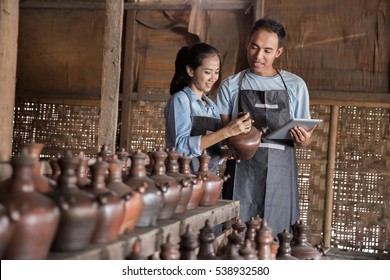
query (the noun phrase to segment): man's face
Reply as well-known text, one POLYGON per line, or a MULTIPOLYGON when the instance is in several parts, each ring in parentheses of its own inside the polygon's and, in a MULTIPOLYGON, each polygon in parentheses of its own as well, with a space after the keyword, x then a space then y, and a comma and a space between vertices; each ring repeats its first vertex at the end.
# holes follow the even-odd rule
POLYGON ((278 37, 276 33, 265 31, 267 30, 258 30, 250 36, 247 48, 247 59, 250 66, 251 72, 257 75, 264 76, 272 76, 276 73, 273 69, 273 63, 275 59, 280 56, 284 49, 278 47, 278 37))

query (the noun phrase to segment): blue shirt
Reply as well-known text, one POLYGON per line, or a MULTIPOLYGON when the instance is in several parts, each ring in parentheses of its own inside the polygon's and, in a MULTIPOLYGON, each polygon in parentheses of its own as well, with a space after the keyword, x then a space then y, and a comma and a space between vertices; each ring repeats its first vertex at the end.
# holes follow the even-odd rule
POLYGON ((164 110, 164 114, 166 122, 166 132, 165 130, 166 147, 170 148, 174 147, 178 151, 179 155, 185 154, 191 157, 197 157, 201 155, 202 151, 200 148, 200 144, 201 136, 190 136, 192 128, 192 123, 191 112, 192 110, 192 116, 200 116, 211 117, 220 119, 220 114, 218 108, 214 102, 205 95, 202 97, 207 103, 206 108, 202 102, 189 87, 185 87, 183 90, 178 92, 171 96, 166 105, 164 110))
MULTIPOLYGON (((238 103, 239 81, 242 72, 245 72, 242 79, 242 89, 261 90, 261 91, 272 90, 285 90, 285 87, 281 78, 278 74, 271 77, 265 77, 256 75, 244 69, 243 71, 227 78, 221 83, 218 91, 217 100, 218 107, 222 115, 230 115, 233 119, 237 117, 238 109, 238 103)), ((286 84, 288 94, 290 110, 290 118, 303 118, 310 119, 309 96, 307 86, 303 79, 296 75, 281 69, 280 74, 286 84)))

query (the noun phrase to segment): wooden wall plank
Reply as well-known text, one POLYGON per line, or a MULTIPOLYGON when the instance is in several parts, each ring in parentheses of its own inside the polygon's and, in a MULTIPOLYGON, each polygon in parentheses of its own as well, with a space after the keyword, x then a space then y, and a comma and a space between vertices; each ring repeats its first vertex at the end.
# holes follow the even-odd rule
POLYGON ((106 0, 106 17, 104 37, 101 89, 101 113, 99 123, 99 134, 98 143, 99 147, 104 144, 108 145, 110 149, 115 150, 118 114, 119 92, 120 71, 121 59, 121 44, 123 15, 123 0, 106 0))
MULTIPOLYGON (((19 11, 19 1, 11 0, 2 0, 0 3, 0 87, 1 91, 0 114, 1 123, 0 128, 0 161, 6 161, 10 158, 12 150, 13 115, 15 100, 16 74, 17 56, 17 43, 18 33, 19 11)), ((0 171, 0 178, 1 176, 1 169, 0 171)))
POLYGON ((124 57, 123 70, 123 91, 122 96, 121 119, 121 127, 120 142, 119 144, 121 148, 125 148, 126 150, 130 150, 128 138, 129 133, 131 129, 131 94, 133 90, 134 78, 133 80, 134 62, 135 33, 136 32, 135 11, 130 10, 126 12, 126 28, 124 57))

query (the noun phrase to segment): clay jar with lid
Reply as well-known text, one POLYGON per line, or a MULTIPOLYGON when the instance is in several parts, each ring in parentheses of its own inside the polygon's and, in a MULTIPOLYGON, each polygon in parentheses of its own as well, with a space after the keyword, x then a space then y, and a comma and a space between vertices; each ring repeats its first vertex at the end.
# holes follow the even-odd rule
POLYGON ((163 204, 157 219, 163 220, 172 218, 178 205, 181 195, 181 189, 178 185, 176 180, 172 177, 166 175, 166 170, 165 161, 169 155, 160 148, 152 154, 153 162, 152 175, 149 177, 154 180, 157 186, 159 187, 163 194, 163 204))
POLYGON ((201 199, 199 203, 200 206, 211 206, 215 205, 218 198, 222 190, 223 183, 231 176, 227 175, 225 177, 221 178, 208 170, 208 168, 211 157, 207 155, 206 149, 202 154, 199 158, 200 165, 199 166, 199 170, 193 174, 197 175, 201 175, 203 180, 203 194, 201 199))
POLYGON ((6 250, 8 246, 12 236, 15 229, 15 224, 19 219, 19 214, 16 209, 12 210, 12 212, 8 211, 4 206, 3 204, 0 204, 0 259, 4 259, 3 257, 6 250))
POLYGON ((53 202, 49 198, 34 189, 33 171, 35 160, 24 153, 22 156, 16 156, 11 159, 11 163, 13 167, 13 173, 9 189, 1 201, 7 210, 13 212, 17 212, 19 217, 15 224, 15 228, 4 255, 4 259, 45 259, 47 256, 58 226, 60 215, 60 211, 53 202))
POLYGON ((294 236, 294 244, 291 248, 291 255, 301 260, 317 260, 321 259, 321 253, 316 250, 307 240, 307 235, 309 231, 309 227, 306 225, 302 223, 303 222, 299 220, 294 224, 294 228, 296 231, 296 236, 294 236))
POLYGON ((90 168, 92 176, 92 180, 90 185, 86 190, 94 195, 99 205, 97 222, 91 241, 95 243, 106 243, 117 239, 119 234, 125 213, 125 205, 123 200, 117 195, 106 187, 105 179, 105 175, 108 168, 108 163, 104 161, 100 156, 97 160, 90 168))
POLYGON ((192 191, 191 196, 187 205, 186 210, 193 210, 197 208, 202 197, 204 188, 203 185, 202 175, 196 175, 192 174, 190 168, 191 158, 185 154, 179 157, 180 167, 180 173, 185 175, 189 177, 191 179, 192 187, 192 191))
POLYGON ((109 181, 107 184, 107 188, 111 190, 119 196, 124 201, 125 207, 125 212, 122 224, 121 225, 120 234, 132 232, 134 229, 141 213, 143 201, 142 200, 142 195, 146 189, 142 186, 139 186, 136 190, 132 190, 129 186, 124 183, 122 177, 122 166, 123 162, 118 159, 117 155, 113 155, 112 159, 109 163, 109 181))
POLYGON ((121 148, 120 150, 116 152, 117 159, 119 159, 122 163, 122 178, 124 181, 128 177, 129 171, 129 153, 126 152, 124 148, 121 148))
POLYGON ((76 169, 77 182, 77 186, 81 189, 84 189, 90 185, 91 181, 89 177, 88 176, 89 162, 90 158, 86 157, 85 156, 83 151, 80 151, 77 157, 79 160, 79 162, 76 169))
POLYGON ((175 210, 175 213, 180 214, 184 213, 190 200, 191 196, 193 192, 193 180, 190 175, 183 174, 179 172, 179 163, 178 165, 179 153, 174 149, 176 148, 172 148, 167 150, 168 156, 168 160, 166 165, 167 167, 167 175, 172 177, 176 179, 178 185, 181 189, 181 193, 179 202, 175 210))
POLYGON ((34 186, 36 190, 42 193, 46 193, 50 191, 54 186, 55 188, 56 182, 53 180, 51 180, 47 177, 41 173, 41 168, 40 155, 44 147, 44 145, 45 144, 32 142, 28 144, 24 146, 24 147, 29 155, 34 159, 33 176, 34 186))
POLYGON ((132 188, 133 191, 137 191, 140 186, 144 186, 145 190, 142 196, 142 200, 143 206, 138 220, 136 226, 143 227, 147 227, 156 225, 157 218, 161 209, 163 203, 163 199, 162 192, 157 187, 154 181, 147 176, 146 172, 145 163, 147 156, 139 150, 130 156, 132 164, 129 171, 129 176, 126 180, 125 183, 132 188))
MULTIPOLYGON (((253 125, 248 133, 242 133, 238 135, 229 138, 225 140, 231 152, 235 159, 244 160, 248 160, 252 158, 258 149, 261 142, 261 137, 262 133, 255 127, 253 125)), ((240 112, 238 116, 239 117, 243 116, 245 113, 240 112)))
POLYGON ((61 173, 58 179, 58 185, 53 191, 48 194, 57 204, 61 211, 60 222, 58 230, 52 246, 52 251, 74 251, 83 249, 89 245, 97 223, 98 211, 98 205, 93 195, 85 191, 81 190, 77 187, 77 179, 75 171, 79 161, 75 156, 74 158, 69 150, 65 156, 57 160, 61 170, 61 173))

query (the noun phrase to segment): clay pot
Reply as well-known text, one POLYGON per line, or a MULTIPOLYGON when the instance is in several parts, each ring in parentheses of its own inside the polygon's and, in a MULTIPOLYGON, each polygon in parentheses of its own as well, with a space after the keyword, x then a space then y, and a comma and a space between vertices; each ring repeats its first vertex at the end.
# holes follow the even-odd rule
POLYGON ((214 232, 214 227, 211 226, 209 220, 205 220, 205 226, 200 229, 199 236, 198 235, 199 241, 199 251, 197 257, 198 260, 217 260, 218 258, 215 251, 214 244, 215 237, 214 232))
POLYGON ((291 242, 293 235, 288 232, 285 229, 282 233, 278 233, 277 235, 280 242, 280 245, 277 251, 276 258, 278 260, 298 260, 298 258, 291 256, 291 246, 290 242, 291 242))
POLYGON ((113 192, 106 187, 105 179, 105 175, 108 168, 108 163, 104 161, 100 156, 95 164, 90 167, 92 178, 91 185, 86 189, 95 196, 99 204, 97 224, 94 231, 91 241, 95 243, 106 243, 117 239, 122 225, 125 213, 125 205, 123 200, 113 192))
POLYGON ((190 175, 186 174, 179 173, 179 163, 178 165, 179 153, 173 148, 167 151, 168 155, 167 170, 167 175, 176 179, 178 185, 181 190, 181 194, 179 202, 175 210, 175 214, 181 214, 185 212, 188 204, 191 198, 193 191, 193 180, 190 175))
POLYGON ((163 202, 163 198, 161 190, 157 188, 155 182, 147 176, 146 172, 145 163, 147 156, 139 150, 130 156, 132 163, 129 172, 129 176, 125 182, 129 186, 135 191, 141 186, 145 186, 145 191, 142 196, 142 202, 143 204, 140 216, 137 222, 137 226, 142 227, 147 227, 156 225, 157 218, 162 207, 163 202))
POLYGON ((258 149, 261 142, 261 138, 262 132, 258 131, 253 125, 248 133, 242 133, 238 135, 226 139, 226 142, 234 158, 241 160, 248 160, 252 158, 258 149))
POLYGON ((154 164, 152 170, 152 174, 150 178, 155 181, 156 185, 159 187, 163 194, 163 204, 158 217, 159 220, 163 220, 172 218, 178 205, 181 195, 181 189, 178 185, 176 180, 172 177, 166 175, 166 170, 165 161, 169 155, 161 149, 163 148, 159 148, 158 150, 152 153, 153 160, 154 164))
POLYGON ((98 154, 98 157, 102 157, 104 161, 110 161, 112 158, 113 153, 109 148, 107 144, 103 144, 101 147, 101 149, 98 154))
POLYGON ((128 177, 129 171, 129 153, 126 152, 124 148, 121 148, 120 151, 118 151, 116 152, 117 158, 118 159, 122 162, 122 179, 124 180, 128 177))
POLYGON ((123 182, 122 177, 122 161, 117 158, 117 155, 114 155, 112 160, 109 163, 109 181, 106 187, 111 190, 124 200, 125 206, 125 213, 123 221, 120 230, 120 234, 132 232, 134 229, 141 213, 143 203, 142 199, 142 195, 145 191, 145 186, 139 186, 135 191, 123 182))
POLYGON ((89 245, 97 223, 98 211, 98 205, 94 197, 89 193, 78 188, 76 184, 77 180, 75 171, 79 162, 78 158, 72 156, 69 150, 66 155, 58 160, 61 170, 61 174, 58 179, 58 187, 48 194, 57 204, 61 211, 60 223, 52 248, 53 251, 74 251, 83 249, 89 245))
POLYGON ((166 238, 166 242, 159 247, 161 247, 160 254, 160 259, 163 260, 178 260, 180 259, 179 244, 178 244, 171 242, 171 237, 169 233, 166 238))
POLYGON ((60 177, 60 168, 57 161, 59 159, 55 157, 49 160, 49 164, 51 168, 52 172, 51 175, 52 181, 53 179, 56 183, 58 180, 59 175, 60 177))
POLYGON ((202 197, 199 203, 200 206, 211 206, 215 205, 218 198, 221 193, 224 181, 231 177, 227 175, 221 178, 208 170, 208 168, 211 157, 207 155, 206 149, 205 149, 200 157, 199 155, 200 166, 198 171, 193 174, 197 175, 201 175, 203 182, 203 192, 202 197))
POLYGON ((134 242, 132 246, 132 250, 130 254, 124 259, 128 260, 144 260, 148 259, 146 257, 142 255, 142 242, 140 238, 138 237, 134 242))
POLYGON ((180 259, 183 260, 196 260, 197 258, 196 254, 196 250, 198 247, 198 240, 197 235, 193 234, 190 230, 190 226, 189 223, 186 227, 186 231, 180 236, 180 244, 179 242, 180 247, 179 249, 180 255, 180 259))
POLYGON ((321 259, 321 253, 316 250, 307 240, 307 235, 309 231, 309 227, 298 220, 294 225, 296 232, 296 236, 294 236, 294 244, 291 249, 291 255, 301 260, 317 260, 321 259))
POLYGON ((261 260, 271 260, 273 259, 272 252, 272 246, 273 242, 272 229, 268 227, 267 223, 265 219, 263 219, 261 227, 257 231, 256 238, 256 242, 258 249, 258 259, 261 260))
POLYGON ((189 177, 191 179, 192 187, 192 191, 191 196, 187 205, 186 210, 193 210, 197 208, 202 197, 204 188, 203 184, 203 180, 201 175, 195 175, 191 173, 190 168, 191 158, 188 156, 184 154, 184 155, 179 157, 180 167, 180 173, 185 175, 189 177))
POLYGON ((2 259, 11 239, 15 229, 15 222, 17 222, 20 218, 20 216, 18 212, 17 212, 15 208, 11 213, 5 208, 3 204, 0 204, 0 259, 2 259))
POLYGON ((44 145, 44 144, 40 143, 36 143, 32 142, 24 146, 27 152, 34 160, 33 174, 33 178, 34 186, 36 190, 42 193, 46 193, 52 190, 53 187, 55 187, 56 183, 55 181, 51 180, 47 177, 41 173, 41 168, 40 155, 43 149, 44 145))
POLYGON ((3 205, 11 212, 18 212, 19 218, 15 223, 15 228, 4 255, 4 259, 45 259, 47 256, 58 226, 60 215, 60 211, 53 202, 49 198, 34 189, 33 170, 35 166, 35 159, 25 154, 21 156, 14 157, 10 160, 14 170, 9 190, 2 200, 3 205))
POLYGON ((82 151, 80 151, 77 157, 79 159, 79 163, 76 169, 77 182, 77 186, 81 189, 84 189, 88 187, 91 183, 91 181, 89 177, 88 179, 89 162, 90 159, 89 158, 84 156, 84 152, 82 151))

